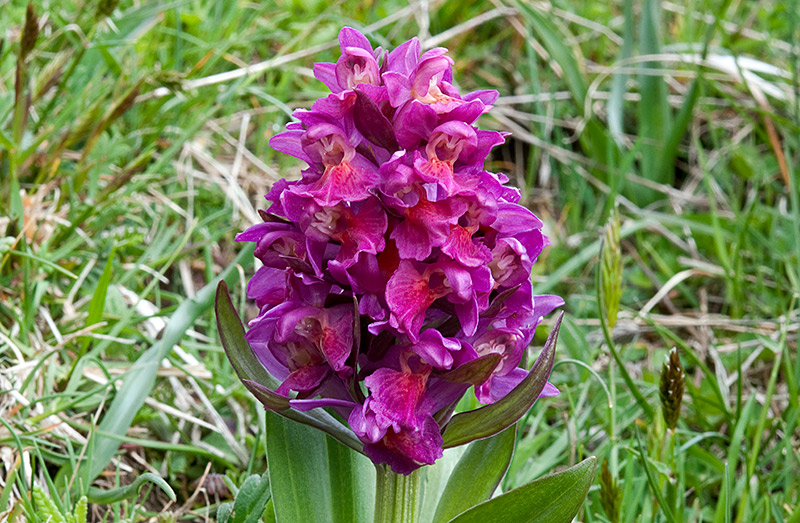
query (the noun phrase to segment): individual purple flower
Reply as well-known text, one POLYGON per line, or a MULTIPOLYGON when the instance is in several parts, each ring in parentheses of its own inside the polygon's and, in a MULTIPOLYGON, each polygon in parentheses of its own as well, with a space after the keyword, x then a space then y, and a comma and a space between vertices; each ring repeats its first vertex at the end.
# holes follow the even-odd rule
POLYGON ((327 63, 317 63, 314 67, 314 73, 317 79, 323 82, 334 94, 347 90, 351 90, 363 84, 379 86, 381 82, 378 60, 382 53, 380 48, 374 50, 366 37, 354 29, 345 27, 339 34, 339 41, 342 54, 335 64, 327 63))
POLYGON ((370 189, 379 183, 378 168, 357 151, 351 140, 342 128, 323 121, 314 124, 305 131, 290 130, 275 136, 270 142, 274 148, 303 160, 316 169, 303 179, 305 183, 294 185, 292 189, 299 194, 313 197, 318 204, 324 206, 334 205, 342 201, 359 201, 367 198, 370 194, 370 189))
MULTIPOLYGON (((543 317, 564 303, 558 296, 534 296, 529 273, 547 242, 540 219, 519 203, 520 191, 506 185, 508 177, 483 170, 487 154, 504 140, 505 134, 476 128, 475 120, 490 108, 498 94, 486 90, 461 95, 453 85, 452 60, 441 47, 423 52, 416 38, 387 53, 374 48, 360 32, 346 27, 339 34, 341 55, 335 63, 316 63, 314 73, 332 92, 316 101, 309 110, 297 110, 286 131, 271 138, 272 147, 308 163, 299 180, 276 182, 266 196, 272 203, 262 215, 264 221, 237 235, 237 240, 256 243, 255 255, 263 264, 248 283, 247 294, 259 307, 259 315, 252 321, 245 337, 258 361, 276 381, 269 387, 245 382, 267 407, 285 415, 286 408, 312 416, 318 408, 332 408, 349 426, 334 430, 328 421, 321 424, 378 464, 384 464, 405 475, 442 457, 451 422, 470 413, 453 414, 459 400, 471 387, 488 411, 504 398, 530 406, 536 397, 558 394, 548 381, 558 324, 531 372, 519 366, 543 317)), ((499 431, 520 418, 498 420, 499 431)))

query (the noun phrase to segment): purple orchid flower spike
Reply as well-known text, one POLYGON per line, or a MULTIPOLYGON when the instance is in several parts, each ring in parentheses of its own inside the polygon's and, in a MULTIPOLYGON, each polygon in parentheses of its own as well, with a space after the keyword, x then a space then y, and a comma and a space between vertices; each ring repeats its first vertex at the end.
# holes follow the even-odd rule
POLYGON ((540 219, 519 203, 520 191, 507 185, 508 177, 483 170, 487 154, 504 141, 505 133, 477 129, 473 123, 494 104, 497 92, 478 91, 461 95, 453 85, 452 60, 441 47, 423 52, 416 38, 387 53, 373 48, 368 39, 353 28, 343 28, 339 35, 341 55, 335 63, 316 63, 313 74, 332 91, 307 109, 294 112, 295 121, 269 141, 272 147, 309 164, 298 181, 276 181, 266 198, 272 202, 260 223, 237 235, 237 241, 253 242, 262 265, 248 283, 247 294, 260 308, 245 335, 223 286, 218 292, 217 309, 221 337, 236 371, 253 394, 270 410, 321 429, 401 475, 437 461, 445 448, 496 434, 516 422, 539 397, 559 393, 549 381, 560 319, 531 371, 520 366, 542 318, 564 303, 558 296, 534 296, 530 276, 533 265, 548 242, 540 219), (460 399, 471 387, 484 408, 453 414, 460 399))

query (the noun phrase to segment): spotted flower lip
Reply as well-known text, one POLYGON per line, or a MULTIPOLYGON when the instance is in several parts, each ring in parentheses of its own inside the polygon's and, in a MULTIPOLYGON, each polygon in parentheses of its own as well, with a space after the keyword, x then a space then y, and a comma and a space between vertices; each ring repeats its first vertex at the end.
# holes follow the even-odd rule
MULTIPOLYGON (((289 410, 311 416, 321 408, 331 408, 347 423, 346 438, 377 464, 386 464, 403 475, 441 458, 451 421, 462 426, 465 413, 452 414, 461 397, 472 387, 479 402, 489 406, 510 398, 528 408, 537 397, 557 395, 557 389, 546 381, 552 364, 553 335, 532 371, 519 367, 542 318, 564 303, 559 296, 535 296, 529 273, 548 241, 541 220, 519 203, 520 191, 507 185, 507 176, 483 170, 490 151, 504 142, 506 133, 479 129, 474 123, 498 98, 494 90, 460 94, 454 84, 451 58, 442 47, 423 52, 416 37, 388 52, 374 47, 362 33, 346 27, 339 34, 341 55, 335 63, 317 63, 313 74, 332 92, 305 110, 298 110, 284 132, 271 137, 271 146, 308 164, 298 179, 277 181, 266 196, 271 203, 261 222, 238 234, 236 240, 256 243, 255 255, 263 264, 248 283, 247 294, 260 307, 245 336, 255 359, 276 381, 269 387, 246 382, 267 407, 284 414, 289 410)), ((498 432, 518 418, 498 420, 498 432)))

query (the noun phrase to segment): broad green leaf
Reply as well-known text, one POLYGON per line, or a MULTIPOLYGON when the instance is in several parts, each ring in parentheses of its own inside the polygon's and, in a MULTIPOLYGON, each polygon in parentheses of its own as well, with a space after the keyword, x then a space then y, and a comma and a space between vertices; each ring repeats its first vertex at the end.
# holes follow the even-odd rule
POLYGON ((326 436, 325 441, 327 449, 332 499, 331 513, 335 523, 371 522, 373 518, 375 490, 375 468, 371 461, 362 455, 326 436))
POLYGON ((540 354, 526 378, 502 399, 493 404, 471 411, 458 414, 452 418, 443 435, 445 448, 453 447, 497 434, 518 421, 531 407, 538 398, 545 386, 553 366, 558 333, 563 317, 562 312, 554 326, 540 354))
POLYGON ((441 497, 433 519, 435 523, 446 522, 476 505, 490 498, 505 474, 510 464, 516 441, 516 424, 495 436, 471 443, 453 471, 441 497))
POLYGON ((233 514, 231 518, 231 523, 254 523, 258 522, 265 509, 270 497, 270 488, 269 475, 266 473, 261 476, 257 475, 253 475, 247 478, 240 488, 236 495, 233 506, 233 514))
POLYGON ((264 406, 285 417, 324 431, 340 442, 360 452, 362 451, 363 445, 353 432, 321 408, 308 413, 286 408, 285 399, 277 396, 269 387, 277 389, 281 383, 269 374, 259 361, 246 340, 243 326, 230 298, 227 287, 223 280, 217 288, 215 309, 219 334, 229 360, 239 378, 245 385, 264 406))
POLYGON ((374 468, 367 458, 332 440, 319 430, 296 423, 271 412, 266 413, 268 471, 275 515, 277 523, 354 523, 371 521, 375 488, 374 484, 375 476, 374 468))
POLYGON ((469 446, 465 445, 460 447, 445 449, 442 458, 440 458, 432 465, 423 467, 422 492, 422 500, 420 506, 419 523, 432 523, 435 512, 442 494, 453 471, 469 446))
POLYGON ((478 505, 450 521, 452 523, 570 523, 581 508, 593 480, 597 458, 591 457, 566 470, 540 478, 478 505))

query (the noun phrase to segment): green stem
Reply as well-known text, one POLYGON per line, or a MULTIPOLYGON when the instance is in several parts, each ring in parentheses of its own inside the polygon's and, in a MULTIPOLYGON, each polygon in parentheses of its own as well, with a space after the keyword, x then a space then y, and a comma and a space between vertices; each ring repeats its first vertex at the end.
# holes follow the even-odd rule
POLYGON ((376 490, 374 523, 417 523, 421 498, 421 468, 408 475, 396 474, 387 465, 376 465, 376 490))
MULTIPOLYGON (((600 267, 597 268, 595 281, 598 292, 598 314, 603 334, 610 352, 618 366, 622 377, 637 402, 651 420, 654 418, 654 409, 647 401, 634 383, 615 347, 611 331, 608 326, 606 313, 603 306, 603 290, 601 286, 600 267)), ((601 243, 599 252, 603 253, 603 244, 601 243)))

